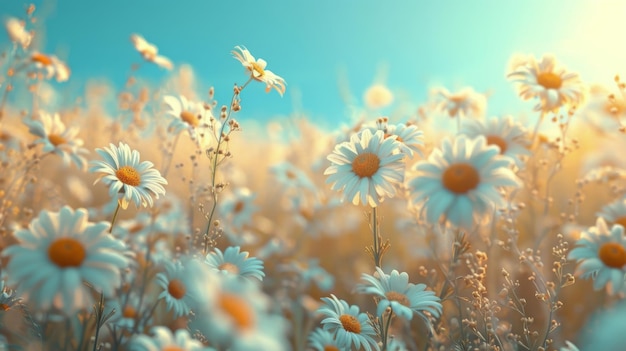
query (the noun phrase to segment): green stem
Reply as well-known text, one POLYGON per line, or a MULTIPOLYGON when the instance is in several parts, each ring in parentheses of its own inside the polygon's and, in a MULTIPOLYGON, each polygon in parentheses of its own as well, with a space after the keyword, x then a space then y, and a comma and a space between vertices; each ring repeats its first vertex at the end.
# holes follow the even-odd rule
POLYGON ((376 267, 378 267, 382 268, 381 265, 380 244, 378 239, 379 237, 378 230, 377 211, 377 207, 373 207, 372 210, 372 230, 374 243, 373 244, 373 254, 376 267))
POLYGON ((120 203, 118 202, 117 206, 112 219, 110 228, 109 229, 109 233, 113 233, 112 232, 114 226, 115 220, 116 222, 117 217, 120 207, 120 203))
POLYGON ((96 320, 96 328, 94 340, 93 351, 97 351, 98 349, 98 340, 100 329, 102 325, 102 322, 104 310, 104 299, 103 294, 101 291, 100 298, 98 308, 96 315, 97 319, 96 320))

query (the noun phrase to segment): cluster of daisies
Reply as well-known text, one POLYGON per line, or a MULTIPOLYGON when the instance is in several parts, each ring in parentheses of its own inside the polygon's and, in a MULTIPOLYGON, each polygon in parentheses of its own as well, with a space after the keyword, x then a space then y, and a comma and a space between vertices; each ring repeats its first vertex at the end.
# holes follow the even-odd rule
POLYGON ((377 207, 385 197, 394 197, 397 188, 408 189, 411 205, 432 224, 448 223, 459 228, 470 229, 486 217, 497 207, 506 206, 501 190, 505 188, 513 189, 522 185, 514 171, 516 163, 521 164, 520 158, 529 152, 524 148, 525 132, 519 124, 515 124, 509 117, 484 123, 473 120, 468 123, 465 132, 452 139, 448 138, 443 141, 441 147, 433 150, 428 159, 417 162, 406 179, 406 161, 416 153, 421 154, 420 148, 423 144, 423 133, 414 125, 399 124, 390 126, 385 123, 377 123, 377 131, 367 127, 352 136, 349 141, 338 144, 328 159, 332 164, 325 172, 333 189, 341 190, 345 199, 355 203, 377 207))
MULTIPOLYGON (((184 203, 166 191, 168 166, 160 170, 124 141, 94 150, 101 159, 92 161, 76 126, 66 126, 60 115, 38 110, 20 120, 35 138, 28 149, 37 151, 37 158, 60 157, 64 165, 97 174, 95 182, 105 184, 111 201, 100 208, 61 206, 55 210, 41 209, 27 225, 13 227, 11 238, 14 242, 0 252, 5 264, 0 275, 0 308, 6 312, 18 304, 36 312, 33 324, 62 320, 72 326, 64 344, 47 346, 69 349, 99 348, 98 335, 113 349, 156 350, 283 350, 307 348, 317 350, 406 350, 415 345, 399 327, 411 329, 415 316, 432 334, 445 316, 443 293, 436 294, 437 286, 410 282, 409 273, 376 265, 373 274, 363 273, 354 293, 374 300, 374 313, 332 292, 336 279, 314 257, 305 262, 272 262, 273 255, 288 249, 288 240, 271 239, 262 245, 252 217, 260 209, 256 191, 242 185, 213 199, 219 221, 207 220, 208 227, 217 223, 230 246, 202 251, 188 239, 196 229, 184 203), (303 290, 311 287, 328 294, 306 307, 308 330, 298 330, 297 313, 303 312, 281 300, 291 285, 265 273, 267 263, 276 264, 279 274, 295 274, 303 290), (118 214, 132 204, 143 209, 132 219, 118 220, 118 214), (85 332, 92 316, 96 325, 94 340, 85 332), (241 247, 259 246, 257 258, 241 247), (276 296, 266 291, 270 283, 276 296)), ((436 232, 442 228, 474 233, 484 224, 498 222, 524 184, 524 173, 537 147, 538 131, 547 116, 579 108, 588 94, 578 75, 563 69, 551 55, 540 58, 517 56, 512 62, 508 78, 514 82, 522 99, 536 101, 534 108, 540 115, 532 132, 511 116, 484 119, 487 97, 469 87, 453 93, 444 88, 433 90, 434 110, 457 120, 457 131, 432 144, 416 121, 393 123, 384 116, 341 137, 318 171, 345 202, 323 196, 307 172, 287 160, 273 165, 270 170, 279 181, 300 229, 312 237, 327 235, 338 237, 359 225, 339 211, 349 204, 376 209, 388 198, 403 198, 419 224, 436 232)), ((238 94, 253 80, 282 95, 286 92, 286 80, 267 69, 267 61, 253 56, 245 47, 236 46, 231 54, 245 69, 247 82, 236 87, 232 105, 216 111, 213 104, 168 94, 161 98, 169 138, 188 137, 201 153, 214 153, 211 190, 216 195, 215 175, 219 154, 226 159, 223 143, 240 127, 230 114, 239 110, 238 94)), ((626 200, 621 199, 601 209, 595 226, 584 229, 567 257, 576 264, 576 274, 617 299, 626 296, 626 200)), ((30 22, 10 18, 4 23, 13 46, 15 63, 7 75, 12 79, 23 72, 27 80, 69 80, 70 70, 58 57, 37 51, 30 22)), ((130 41, 144 61, 171 70, 175 65, 140 34, 131 34, 130 41)), ((374 110, 390 105, 394 95, 383 85, 375 85, 366 92, 366 105, 374 110)), ((590 335, 580 345, 603 345, 607 349, 615 349, 615 344, 590 335)), ((599 317, 600 323, 619 324, 620 318, 610 314, 599 317)), ((579 350, 569 340, 561 350, 579 350)), ((0 346, 12 343, 0 338, 0 346)), ((299 309, 307 303, 298 298, 299 309)))

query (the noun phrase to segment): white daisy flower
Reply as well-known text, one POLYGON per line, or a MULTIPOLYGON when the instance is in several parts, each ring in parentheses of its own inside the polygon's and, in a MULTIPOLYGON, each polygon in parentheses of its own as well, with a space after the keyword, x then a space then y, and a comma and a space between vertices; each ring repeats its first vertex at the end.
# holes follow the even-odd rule
POLYGON ((31 62, 37 70, 41 70, 45 74, 45 78, 48 79, 52 78, 54 76, 58 82, 63 82, 68 80, 70 75, 70 70, 65 63, 53 55, 44 54, 36 51, 32 52, 29 58, 31 62))
POLYGON ((31 32, 25 30, 25 23, 15 18, 11 18, 6 19, 5 25, 9 38, 13 43, 19 44, 22 48, 26 49, 30 44, 33 36, 31 32))
POLYGON ((128 258, 124 256, 125 246, 108 233, 110 223, 106 222, 93 223, 88 221, 88 212, 84 209, 74 210, 65 205, 59 212, 42 211, 29 225, 27 229, 16 230, 15 237, 18 243, 3 250, 2 256, 9 257, 7 272, 10 284, 17 284, 18 291, 22 292, 23 296, 42 310, 57 309, 68 315, 80 309, 89 308, 92 304, 93 291, 82 282, 87 283, 106 296, 112 296, 121 283, 121 270, 127 267, 129 263, 128 258))
POLYGON ((173 66, 172 62, 166 57, 158 55, 158 48, 154 45, 148 42, 140 35, 136 34, 132 34, 130 38, 132 43, 135 48, 142 56, 146 61, 151 62, 161 67, 171 70, 173 66))
POLYGON ((253 214, 258 211, 258 207, 254 203, 257 195, 249 189, 244 187, 235 188, 234 192, 224 196, 224 198, 221 203, 219 211, 223 217, 230 221, 230 224, 236 229, 241 229, 251 222, 253 214))
POLYGON ((206 264, 198 262, 189 266, 193 280, 199 299, 195 313, 196 317, 190 323, 190 327, 198 330, 222 350, 273 350, 280 351, 289 349, 286 337, 287 325, 282 316, 271 314, 270 298, 263 292, 258 284, 253 283, 246 279, 239 279, 230 275, 217 274, 206 264))
POLYGON ((35 144, 43 144, 42 152, 46 153, 50 152, 61 156, 65 164, 69 165, 70 162, 74 162, 79 169, 85 169, 87 164, 84 155, 88 154, 88 150, 82 147, 83 140, 76 138, 78 131, 78 127, 74 127, 66 128, 65 124, 62 122, 58 113, 51 115, 42 111, 39 114, 39 120, 24 120, 24 122, 29 128, 30 133, 40 138, 35 141, 35 144))
POLYGON ((584 98, 586 90, 577 73, 569 72, 559 66, 554 56, 550 55, 544 55, 539 63, 533 56, 522 58, 514 57, 513 59, 516 63, 512 66, 512 70, 506 77, 517 83, 518 93, 523 100, 538 98, 540 102, 533 108, 537 111, 548 112, 557 112, 562 106, 571 107, 575 107, 580 105, 584 98))
POLYGON ((331 162, 331 166, 326 169, 324 174, 329 176, 326 183, 333 183, 332 189, 343 191, 344 198, 350 200, 354 205, 362 204, 376 207, 384 196, 390 197, 394 196, 396 191, 393 185, 402 183, 404 178, 404 154, 397 152, 399 145, 394 136, 386 138, 382 129, 373 134, 370 130, 366 129, 361 132, 353 135, 349 141, 338 144, 333 151, 327 158, 331 162))
POLYGON ((597 216, 602 218, 610 224, 621 225, 626 228, 626 198, 622 198, 603 207, 600 212, 597 213, 597 216))
POLYGON ((225 274, 230 274, 236 276, 251 278, 255 278, 259 281, 262 281, 265 274, 263 270, 264 266, 263 261, 255 257, 249 257, 249 253, 245 251, 240 252, 240 246, 228 246, 223 253, 219 248, 215 248, 213 251, 206 255, 205 262, 207 265, 217 272, 222 272, 225 274))
POLYGON ((155 326, 151 332, 152 336, 144 335, 137 335, 133 336, 129 343, 129 350, 134 351, 153 351, 166 350, 203 351, 214 350, 210 348, 205 348, 201 342, 193 338, 187 330, 183 329, 178 329, 173 333, 169 328, 161 326, 155 326))
POLYGON ((187 130, 191 139, 197 143, 199 143, 201 138, 197 137, 208 127, 208 120, 211 116, 210 110, 205 109, 202 103, 189 101, 186 97, 180 95, 179 97, 169 96, 164 96, 164 101, 169 108, 166 113, 173 117, 173 118, 168 128, 176 135, 184 130, 187 130))
POLYGON ((466 120, 462 123, 462 127, 460 133, 465 135, 472 139, 482 135, 485 137, 488 145, 495 145, 500 149, 500 154, 512 158, 517 166, 521 167, 523 163, 520 157, 530 155, 531 153, 528 148, 530 145, 528 134, 524 127, 518 122, 516 123, 510 115, 502 118, 495 117, 483 122, 479 120, 466 120))
POLYGON ((500 149, 495 146, 488 146, 485 138, 481 136, 475 139, 470 139, 463 135, 457 137, 452 141, 446 137, 440 149, 435 149, 427 160, 418 162, 415 167, 417 174, 408 184, 412 203, 416 206, 422 206, 426 213, 427 220, 431 223, 438 223, 443 215, 450 224, 459 227, 470 228, 479 220, 490 213, 494 206, 504 206, 504 200, 498 190, 502 186, 518 187, 522 184, 510 168, 511 159, 499 156, 500 149))
POLYGON ((186 272, 185 267, 181 261, 164 261, 165 271, 157 274, 156 277, 157 284, 162 288, 162 292, 159 294, 158 299, 164 299, 166 303, 168 311, 173 311, 174 318, 188 315, 193 305, 194 299, 190 290, 192 276, 186 272))
POLYGON ((88 170, 91 172, 100 172, 105 174, 99 175, 94 184, 101 180, 109 187, 109 194, 113 197, 117 197, 122 208, 127 208, 130 201, 135 202, 136 206, 152 207, 153 203, 152 195, 158 199, 160 195, 165 194, 164 184, 167 184, 167 180, 162 177, 159 171, 153 168, 153 164, 148 161, 144 161, 140 162, 140 156, 138 150, 131 150, 128 144, 120 142, 118 147, 111 143, 109 148, 100 149, 96 149, 97 154, 104 158, 104 161, 92 161, 92 167, 88 170))
POLYGON ((477 92, 472 87, 467 87, 455 93, 451 93, 447 88, 440 87, 432 90, 430 95, 433 95, 436 102, 435 109, 446 113, 451 117, 471 117, 469 116, 477 117, 482 116, 486 108, 486 96, 477 92))
POLYGON ((400 152, 407 154, 411 159, 416 152, 418 155, 422 156, 421 148, 424 144, 424 136, 422 131, 415 125, 411 124, 399 123, 399 124, 386 125, 385 137, 394 136, 399 143, 400 152))
POLYGON ((266 84, 266 92, 269 92, 273 88, 282 96, 286 89, 286 81, 281 77, 266 69, 267 62, 261 58, 257 59, 244 47, 240 46, 236 46, 231 52, 234 58, 241 62, 241 64, 245 67, 248 74, 252 79, 262 82, 266 84))
POLYGON ((575 273, 583 279, 592 278, 594 290, 599 290, 605 287, 611 295, 623 290, 626 270, 626 238, 624 235, 624 227, 620 225, 613 225, 610 230, 603 218, 598 218, 596 226, 583 233, 581 237, 576 243, 576 248, 570 251, 568 258, 571 260, 576 260, 578 265, 575 273))

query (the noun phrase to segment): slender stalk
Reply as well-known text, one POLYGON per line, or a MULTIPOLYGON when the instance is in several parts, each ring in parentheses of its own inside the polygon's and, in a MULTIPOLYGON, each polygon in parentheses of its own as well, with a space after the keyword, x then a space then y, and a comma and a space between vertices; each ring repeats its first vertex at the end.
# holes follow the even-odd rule
POLYGON ((377 211, 377 207, 372 207, 372 222, 373 244, 373 252, 372 250, 374 261, 376 266, 381 268, 381 258, 379 237, 378 228, 377 211))
POLYGON ((102 324, 104 309, 104 299, 103 294, 101 291, 100 298, 96 313, 96 328, 94 340, 93 351, 97 351, 98 349, 98 339, 101 326, 102 328, 102 324))
POLYGON ((545 112, 541 112, 541 113, 536 124, 534 128, 533 133, 531 137, 531 146, 534 146, 537 138, 538 137, 538 133, 541 123, 543 120, 545 116, 545 112))
POLYGON ((224 131, 232 112, 232 107, 235 100, 240 95, 242 90, 252 81, 252 77, 250 77, 247 82, 238 89, 238 91, 234 93, 225 118, 220 129, 220 131, 217 137, 217 143, 211 171, 212 172, 211 183, 211 189, 213 197, 213 202, 205 232, 205 243, 203 251, 204 255, 208 253, 210 238, 209 234, 218 200, 218 195, 216 191, 216 181, 219 152, 222 146, 223 136, 224 131))
POLYGON ((112 219, 110 228, 109 229, 109 233, 113 233, 112 232, 114 226, 115 220, 116 222, 117 217, 120 207, 120 203, 118 202, 117 206, 112 219))

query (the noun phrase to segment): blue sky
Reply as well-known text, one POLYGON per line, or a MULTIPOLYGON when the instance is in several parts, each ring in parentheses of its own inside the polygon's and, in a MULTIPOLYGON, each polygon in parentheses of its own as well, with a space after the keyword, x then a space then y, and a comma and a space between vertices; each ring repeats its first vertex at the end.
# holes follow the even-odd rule
MULTIPOLYGON (((619 1, 549 1, 533 0, 521 2, 497 1, 417 1, 331 0, 309 1, 284 0, 270 1, 185 1, 123 0, 101 1, 61 0, 57 1, 35 1, 43 33, 41 37, 42 51, 55 54, 67 61, 73 72, 68 87, 80 88, 88 79, 104 79, 121 88, 131 64, 140 61, 129 40, 130 33, 138 33, 159 47, 159 51, 178 65, 186 63, 192 66, 202 87, 215 86, 218 100, 228 101, 233 82, 245 82, 242 66, 229 55, 235 45, 244 45, 256 56, 267 60, 269 69, 287 80, 287 92, 282 99, 276 92, 265 94, 260 84, 245 92, 241 119, 251 118, 263 121, 295 112, 304 112, 321 123, 332 125, 348 120, 347 106, 340 96, 339 80, 345 80, 359 102, 364 91, 377 78, 383 66, 387 85, 395 92, 416 104, 425 102, 429 88, 441 85, 453 90, 469 85, 480 91, 493 90, 488 111, 490 115, 529 111, 533 103, 519 102, 511 85, 504 77, 509 58, 516 52, 534 54, 553 53, 569 69, 579 72, 584 81, 610 83, 616 73, 626 74, 626 50, 624 46, 626 5, 619 1)), ((2 0, 1 16, 22 16, 26 2, 2 0)), ((158 83, 170 73, 156 67, 146 66, 138 74, 158 83)), ((0 34, 0 46, 8 46, 6 34, 0 34)))

